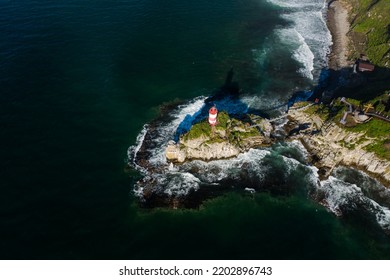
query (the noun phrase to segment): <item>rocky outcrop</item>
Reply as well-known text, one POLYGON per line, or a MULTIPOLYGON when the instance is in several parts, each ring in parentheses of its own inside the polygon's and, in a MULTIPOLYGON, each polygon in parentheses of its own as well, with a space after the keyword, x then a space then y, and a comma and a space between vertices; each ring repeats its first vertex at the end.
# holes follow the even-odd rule
POLYGON ((372 139, 366 139, 363 133, 357 133, 348 131, 333 123, 324 124, 318 116, 298 111, 291 111, 290 116, 293 120, 299 123, 307 123, 311 124, 305 133, 294 136, 296 138, 300 139, 312 156, 313 163, 319 168, 321 177, 328 177, 333 169, 339 165, 354 166, 368 173, 381 180, 386 186, 390 186, 390 162, 386 160, 378 158, 374 153, 365 151, 364 147, 372 143, 372 139))
POLYGON ((211 126, 204 122, 194 126, 189 132, 181 137, 178 143, 171 141, 166 148, 166 157, 169 162, 182 163, 185 161, 198 159, 208 161, 210 160, 223 159, 234 157, 243 152, 247 151, 251 148, 263 146, 271 143, 269 136, 272 126, 263 119, 259 121, 259 126, 250 125, 237 119, 229 118, 224 126, 216 126, 213 133, 211 126), (192 134, 195 134, 191 130, 199 130, 203 133, 193 139, 192 134), (264 134, 261 127, 264 127, 264 134))
POLYGON ((242 151, 233 145, 228 142, 212 143, 208 143, 199 141, 199 146, 195 146, 191 147, 186 145, 186 143, 182 144, 172 144, 168 145, 166 152, 166 156, 169 161, 182 163, 187 160, 201 159, 206 161, 214 159, 223 159, 233 157, 238 155, 242 151))

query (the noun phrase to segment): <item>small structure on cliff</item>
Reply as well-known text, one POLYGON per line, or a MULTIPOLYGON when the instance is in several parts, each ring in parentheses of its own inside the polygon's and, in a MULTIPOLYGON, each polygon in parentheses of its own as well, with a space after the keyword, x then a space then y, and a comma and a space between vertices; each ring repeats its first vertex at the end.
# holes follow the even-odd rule
POLYGON ((344 113, 343 118, 339 122, 345 126, 355 126, 356 124, 363 123, 369 120, 370 116, 366 115, 367 111, 368 110, 366 110, 362 112, 359 107, 353 105, 353 104, 349 103, 345 97, 340 98, 340 102, 345 104, 347 106, 347 110, 344 113))
POLYGON ((359 61, 358 64, 358 71, 363 72, 367 71, 370 72, 374 71, 375 67, 375 66, 367 61, 359 61))
POLYGON ((210 108, 209 112, 209 116, 208 121, 211 127, 214 128, 217 123, 217 117, 218 111, 215 105, 211 108, 210 108))
POLYGON ((217 119, 218 111, 215 105, 211 108, 210 107, 208 121, 211 127, 212 132, 212 136, 214 136, 215 132, 215 127, 217 123, 217 119))
POLYGON ((374 66, 370 61, 366 59, 360 58, 361 59, 357 59, 355 63, 353 69, 355 74, 357 71, 362 72, 373 72, 375 68, 375 64, 374 66))

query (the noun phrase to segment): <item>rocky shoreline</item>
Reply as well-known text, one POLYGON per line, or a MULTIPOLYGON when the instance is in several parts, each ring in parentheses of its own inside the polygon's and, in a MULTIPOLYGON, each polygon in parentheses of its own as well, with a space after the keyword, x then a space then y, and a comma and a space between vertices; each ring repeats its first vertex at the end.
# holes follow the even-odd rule
POLYGON ((292 108, 286 117, 287 121, 282 127, 274 125, 267 119, 258 119, 255 125, 259 131, 256 135, 251 134, 247 137, 241 137, 240 141, 233 141, 226 135, 239 131, 243 136, 248 134, 253 125, 246 128, 242 122, 238 121, 230 129, 218 131, 214 137, 203 134, 193 139, 188 139, 187 134, 182 137, 178 143, 170 143, 166 150, 166 157, 169 162, 180 164, 187 161, 196 160, 201 160, 205 161, 226 159, 234 157, 253 148, 266 147, 278 141, 288 141, 299 140, 306 149, 310 157, 309 163, 317 167, 320 180, 325 180, 331 175, 333 170, 340 165, 351 166, 363 171, 377 179, 387 187, 390 187, 390 161, 378 158, 374 153, 365 151, 364 147, 372 143, 373 139, 361 142, 363 134, 348 131, 339 126, 332 121, 324 122, 316 113, 308 113, 300 109, 306 106, 292 108))
POLYGON ((387 187, 390 187, 390 162, 386 160, 378 158, 374 153, 365 151, 363 148, 372 142, 372 140, 360 141, 362 134, 348 131, 340 127, 333 122, 325 123, 319 117, 314 114, 310 114, 300 111, 292 111, 290 115, 291 121, 298 123, 310 123, 309 128, 301 134, 296 135, 292 137, 301 141, 312 157, 312 162, 319 170, 320 179, 325 179, 330 175, 335 167, 342 165, 354 167, 365 172, 373 177, 377 179, 387 187))

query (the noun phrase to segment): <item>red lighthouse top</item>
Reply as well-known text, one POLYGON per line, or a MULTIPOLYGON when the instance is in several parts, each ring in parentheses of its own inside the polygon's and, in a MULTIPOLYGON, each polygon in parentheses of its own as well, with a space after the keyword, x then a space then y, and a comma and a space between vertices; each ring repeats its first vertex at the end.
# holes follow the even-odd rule
POLYGON ((209 114, 210 114, 214 115, 218 113, 218 111, 216 107, 214 105, 211 109, 210 107, 209 114))

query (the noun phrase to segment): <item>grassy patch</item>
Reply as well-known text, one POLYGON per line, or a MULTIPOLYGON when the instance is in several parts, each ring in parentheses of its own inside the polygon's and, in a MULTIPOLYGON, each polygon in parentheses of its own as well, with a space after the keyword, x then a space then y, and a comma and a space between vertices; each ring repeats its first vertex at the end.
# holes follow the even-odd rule
MULTIPOLYGON (((248 128, 240 121, 236 119, 232 118, 225 112, 218 112, 217 123, 215 127, 216 131, 225 131, 227 135, 229 142, 236 144, 240 144, 242 140, 248 137, 257 136, 261 135, 257 128, 248 128), (233 131, 234 128, 239 128, 244 131, 233 131)), ((213 137, 212 133, 212 129, 207 120, 207 118, 201 122, 193 125, 189 132, 183 136, 185 141, 199 138, 203 136, 209 138, 211 138, 204 143, 208 144, 225 141, 227 140, 222 138, 217 132, 213 137)))
POLYGON ((375 143, 368 145, 366 148, 367 151, 373 152, 380 157, 385 159, 390 160, 390 143, 389 139, 383 139, 385 140, 375 142, 375 143))
POLYGON ((366 53, 371 61, 375 64, 382 66, 390 66, 390 57, 389 48, 390 36, 389 32, 390 20, 390 1, 386 0, 351 0, 354 14, 352 30, 359 33, 366 34, 367 38, 366 47, 366 53))
POLYGON ((365 132, 365 135, 369 137, 382 138, 389 138, 390 136, 390 123, 377 119, 373 118, 373 119, 366 123, 360 124, 354 127, 348 128, 346 128, 347 130, 355 132, 365 132))
POLYGON ((203 135, 207 137, 210 137, 211 135, 211 128, 207 121, 208 120, 205 120, 203 121, 192 126, 192 127, 188 133, 184 135, 184 140, 187 140, 196 139, 202 136, 203 135))
POLYGON ((227 128, 227 124, 229 119, 229 115, 226 112, 222 111, 223 112, 219 112, 217 118, 217 122, 216 129, 221 129, 225 130, 227 128))

